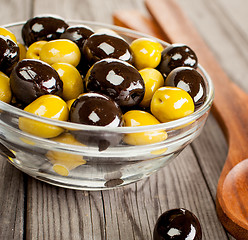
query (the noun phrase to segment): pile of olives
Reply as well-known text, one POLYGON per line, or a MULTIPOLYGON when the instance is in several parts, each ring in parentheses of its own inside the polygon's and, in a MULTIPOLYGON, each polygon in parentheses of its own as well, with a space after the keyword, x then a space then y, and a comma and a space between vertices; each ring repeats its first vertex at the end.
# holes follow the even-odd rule
MULTIPOLYGON (((196 69, 198 62, 197 57, 191 48, 183 44, 173 44, 165 48, 157 41, 152 38, 138 38, 129 43, 121 36, 109 29, 102 29, 94 30, 84 25, 77 25, 71 26, 58 16, 50 16, 42 15, 30 19, 23 25, 21 34, 24 44, 18 43, 13 33, 4 27, 0 27, 0 100, 37 115, 53 119, 96 126, 114 127, 151 125, 175 120, 186 116, 192 113, 204 103, 206 96, 206 88, 203 77, 196 69)), ((98 140, 87 139, 86 134, 81 134, 77 131, 70 131, 82 144, 96 144, 100 150, 104 150, 110 145, 117 144, 122 140, 125 144, 136 145, 149 144, 165 140, 168 136, 165 131, 152 132, 145 136, 141 133, 127 135, 123 138, 117 135, 113 142, 108 136, 98 136, 98 140)), ((40 123, 24 118, 19 118, 19 129, 37 136, 47 138, 54 138, 66 131, 62 128, 40 123)))

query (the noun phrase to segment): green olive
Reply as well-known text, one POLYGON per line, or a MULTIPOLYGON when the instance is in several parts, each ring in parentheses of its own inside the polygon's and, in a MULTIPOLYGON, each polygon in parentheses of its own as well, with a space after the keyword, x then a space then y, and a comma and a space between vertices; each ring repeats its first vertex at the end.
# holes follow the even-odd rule
POLYGON ((81 55, 79 47, 73 42, 71 40, 63 39, 56 39, 58 40, 53 40, 46 43, 42 48, 40 54, 40 60, 44 61, 51 65, 55 63, 60 62, 68 63, 74 66, 77 66, 80 61, 81 55))
POLYGON ((140 70, 147 67, 151 68, 155 68, 159 65, 161 58, 161 53, 163 49, 162 45, 158 42, 152 39, 144 38, 138 38, 133 41, 130 45, 131 50, 133 51, 134 57, 134 64, 137 69, 140 70))
MULTIPOLYGON (((70 170, 74 169, 79 166, 85 164, 86 162, 83 158, 83 156, 70 153, 61 152, 57 151, 48 151, 46 155, 53 165, 53 170, 58 174, 64 176, 68 176, 70 171, 70 170)), ((54 141, 67 144, 82 146, 86 146, 74 139, 74 136, 69 133, 64 133, 59 136, 55 138, 51 139, 54 141)))
POLYGON ((8 29, 4 27, 0 27, 0 35, 4 36, 9 38, 16 43, 17 43, 17 40, 14 34, 8 29))
POLYGON ((75 97, 75 99, 71 99, 67 101, 66 102, 69 110, 70 110, 73 103, 76 99, 75 97))
POLYGON ((51 66, 58 72, 58 73, 63 83, 63 89, 62 98, 66 101, 76 98, 84 91, 83 80, 79 72, 73 65, 66 63, 56 63, 51 66))
MULTIPOLYGON (((157 130, 155 131, 150 131, 133 133, 129 133, 124 136, 124 142, 131 145, 143 145, 150 144, 163 141, 167 138, 167 134, 165 130, 157 130)), ((133 127, 143 126, 150 125, 155 125, 160 123, 153 115, 147 112, 139 110, 131 110, 127 112, 126 112, 123 117, 124 122, 124 126, 133 127)))
MULTIPOLYGON (((57 120, 66 121, 68 120, 69 112, 67 105, 65 101, 59 97, 55 95, 51 95, 47 94, 40 97, 35 100, 28 105, 24 110, 30 113, 40 116, 57 120)), ((46 138, 50 138, 55 137, 59 135, 64 131, 63 128, 31 119, 23 117, 19 117, 19 127, 21 130, 39 137, 46 138)))
POLYGON ((12 94, 10 86, 10 81, 9 77, 2 72, 0 72, 0 100, 7 103, 10 103, 12 96, 12 94))
POLYGON ((145 85, 145 94, 142 101, 141 100, 140 106, 145 107, 149 107, 153 95, 156 90, 164 85, 164 79, 161 73, 157 70, 153 68, 145 68, 139 71, 144 81, 145 85))
POLYGON ((23 44, 18 42, 17 44, 19 48, 19 61, 20 61, 26 58, 27 49, 26 48, 23 44))
POLYGON ((176 87, 160 87, 154 94, 151 102, 151 106, 150 106, 152 114, 161 122, 166 122, 182 118, 194 112, 194 104, 193 100, 189 94, 184 90, 176 87))
POLYGON ((42 47, 48 42, 46 41, 38 41, 36 42, 35 42, 29 46, 29 47, 26 54, 26 58, 31 59, 36 59, 40 60, 40 54, 42 47))

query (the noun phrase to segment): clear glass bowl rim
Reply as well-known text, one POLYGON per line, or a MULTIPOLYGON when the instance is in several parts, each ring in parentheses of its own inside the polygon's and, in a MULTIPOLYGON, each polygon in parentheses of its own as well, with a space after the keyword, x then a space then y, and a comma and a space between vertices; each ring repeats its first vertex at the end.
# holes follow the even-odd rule
MULTIPOLYGON (((79 130, 90 131, 116 133, 130 133, 148 131, 154 130, 171 129, 186 125, 198 119, 206 113, 212 105, 214 97, 214 86, 212 81, 210 77, 204 68, 198 63, 198 69, 200 70, 208 84, 207 88, 208 90, 206 99, 203 105, 193 113, 185 117, 170 122, 162 123, 155 125, 150 125, 134 127, 118 127, 114 128, 101 126, 93 126, 75 123, 64 121, 56 120, 38 116, 30 113, 4 102, 0 101, 0 110, 3 110, 12 114, 18 115, 20 117, 24 117, 38 121, 44 123, 68 129, 75 129, 79 130)), ((107 28, 118 31, 124 33, 133 34, 139 37, 146 37, 155 39, 165 46, 171 45, 164 41, 147 34, 121 27, 109 24, 102 23, 94 21, 74 20, 65 20, 70 24, 80 24, 98 27, 107 28)), ((21 26, 26 22, 22 21, 3 25, 7 28, 21 26)))

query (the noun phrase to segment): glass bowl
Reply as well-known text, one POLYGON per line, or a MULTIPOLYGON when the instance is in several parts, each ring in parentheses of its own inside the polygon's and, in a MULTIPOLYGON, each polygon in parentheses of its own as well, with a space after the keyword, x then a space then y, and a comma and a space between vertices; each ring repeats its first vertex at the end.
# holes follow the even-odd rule
MULTIPOLYGON (((173 159, 190 143, 200 134, 207 118, 214 98, 214 90, 212 82, 205 70, 199 65, 198 69, 204 77, 207 90, 207 96, 203 105, 192 114, 186 117, 170 122, 150 126, 110 128, 85 125, 48 119, 31 114, 8 104, 0 101, 0 137, 1 141, 0 148, 3 156, 5 156, 11 164, 25 173, 35 178, 57 186, 75 189, 86 190, 100 190, 113 188, 123 186, 137 181, 147 177, 166 165, 169 161, 173 159), (21 118, 28 119, 39 123, 61 128, 64 132, 61 138, 47 139, 35 136, 19 129, 18 124, 21 118), (145 133, 154 134, 162 131, 166 131, 168 135, 167 139, 160 142, 134 146, 125 144, 122 139, 131 134, 145 133), (109 140, 107 142, 108 147, 102 151, 101 147, 101 140, 98 145, 94 144, 83 145, 75 141, 69 131, 77 131, 85 136, 95 140, 104 138, 109 140), (118 144, 110 144, 116 140, 118 138, 118 144)), ((115 26, 86 21, 67 21, 70 25, 83 24, 95 29, 110 29, 115 31, 123 37, 129 42, 136 38, 143 37, 153 38, 153 37, 123 28, 115 26)), ((21 30, 23 22, 6 25, 16 36, 18 41, 22 43, 21 34, 21 30)), ((169 44, 157 39, 164 47, 169 44)))

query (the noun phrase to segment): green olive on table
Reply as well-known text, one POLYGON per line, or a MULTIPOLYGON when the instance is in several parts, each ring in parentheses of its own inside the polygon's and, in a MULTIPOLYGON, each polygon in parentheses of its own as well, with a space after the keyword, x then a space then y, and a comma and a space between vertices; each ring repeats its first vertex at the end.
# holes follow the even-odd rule
POLYGON ((154 94, 152 99, 150 108, 153 115, 161 122, 166 122, 182 118, 194 112, 194 104, 193 100, 189 94, 184 90, 176 87, 160 87, 154 94))
POLYGON ((81 55, 79 47, 73 42, 71 40, 63 39, 58 39, 47 42, 42 48, 40 54, 40 60, 46 62, 51 65, 55 63, 60 62, 68 63, 76 67, 80 61, 81 55))
POLYGON ((145 94, 140 104, 141 107, 149 107, 153 95, 156 90, 164 85, 164 79, 161 73, 157 70, 153 68, 145 68, 139 71, 144 81, 145 85, 145 94))
POLYGON ((144 38, 138 38, 133 41, 130 45, 130 47, 133 53, 134 57, 134 64, 137 69, 140 70, 144 68, 150 67, 151 68, 155 68, 159 65, 161 58, 161 53, 163 49, 162 45, 158 42, 152 39, 144 38))
POLYGON ((7 103, 10 103, 12 96, 12 92, 10 86, 10 80, 8 76, 2 72, 0 72, 0 100, 7 103))
POLYGON ((46 41, 38 41, 36 42, 35 42, 29 46, 29 47, 26 54, 26 58, 31 59, 36 59, 40 60, 40 54, 42 47, 48 42, 46 41))
POLYGON ((58 72, 58 73, 63 83, 63 89, 62 98, 66 101, 76 98, 84 91, 83 80, 79 72, 73 65, 66 63, 56 63, 51 66, 58 72))
MULTIPOLYGON (((131 145, 143 145, 150 144, 163 141, 167 138, 167 134, 165 130, 156 130, 154 131, 151 130, 143 132, 131 133, 126 134, 124 138, 124 142, 131 145)), ((153 115, 147 112, 139 110, 130 110, 123 115, 124 125, 124 126, 133 127, 143 126, 150 125, 155 125, 160 123, 153 115)))
MULTIPOLYGON (((24 110, 25 111, 39 116, 48 118, 56 120, 66 121, 68 120, 69 112, 66 102, 61 98, 55 95, 46 94, 40 97, 35 100, 28 105, 24 110)), ((38 121, 20 116, 19 121, 19 127, 21 130, 39 137, 50 138, 55 137, 59 135, 64 131, 63 128, 38 121)))

